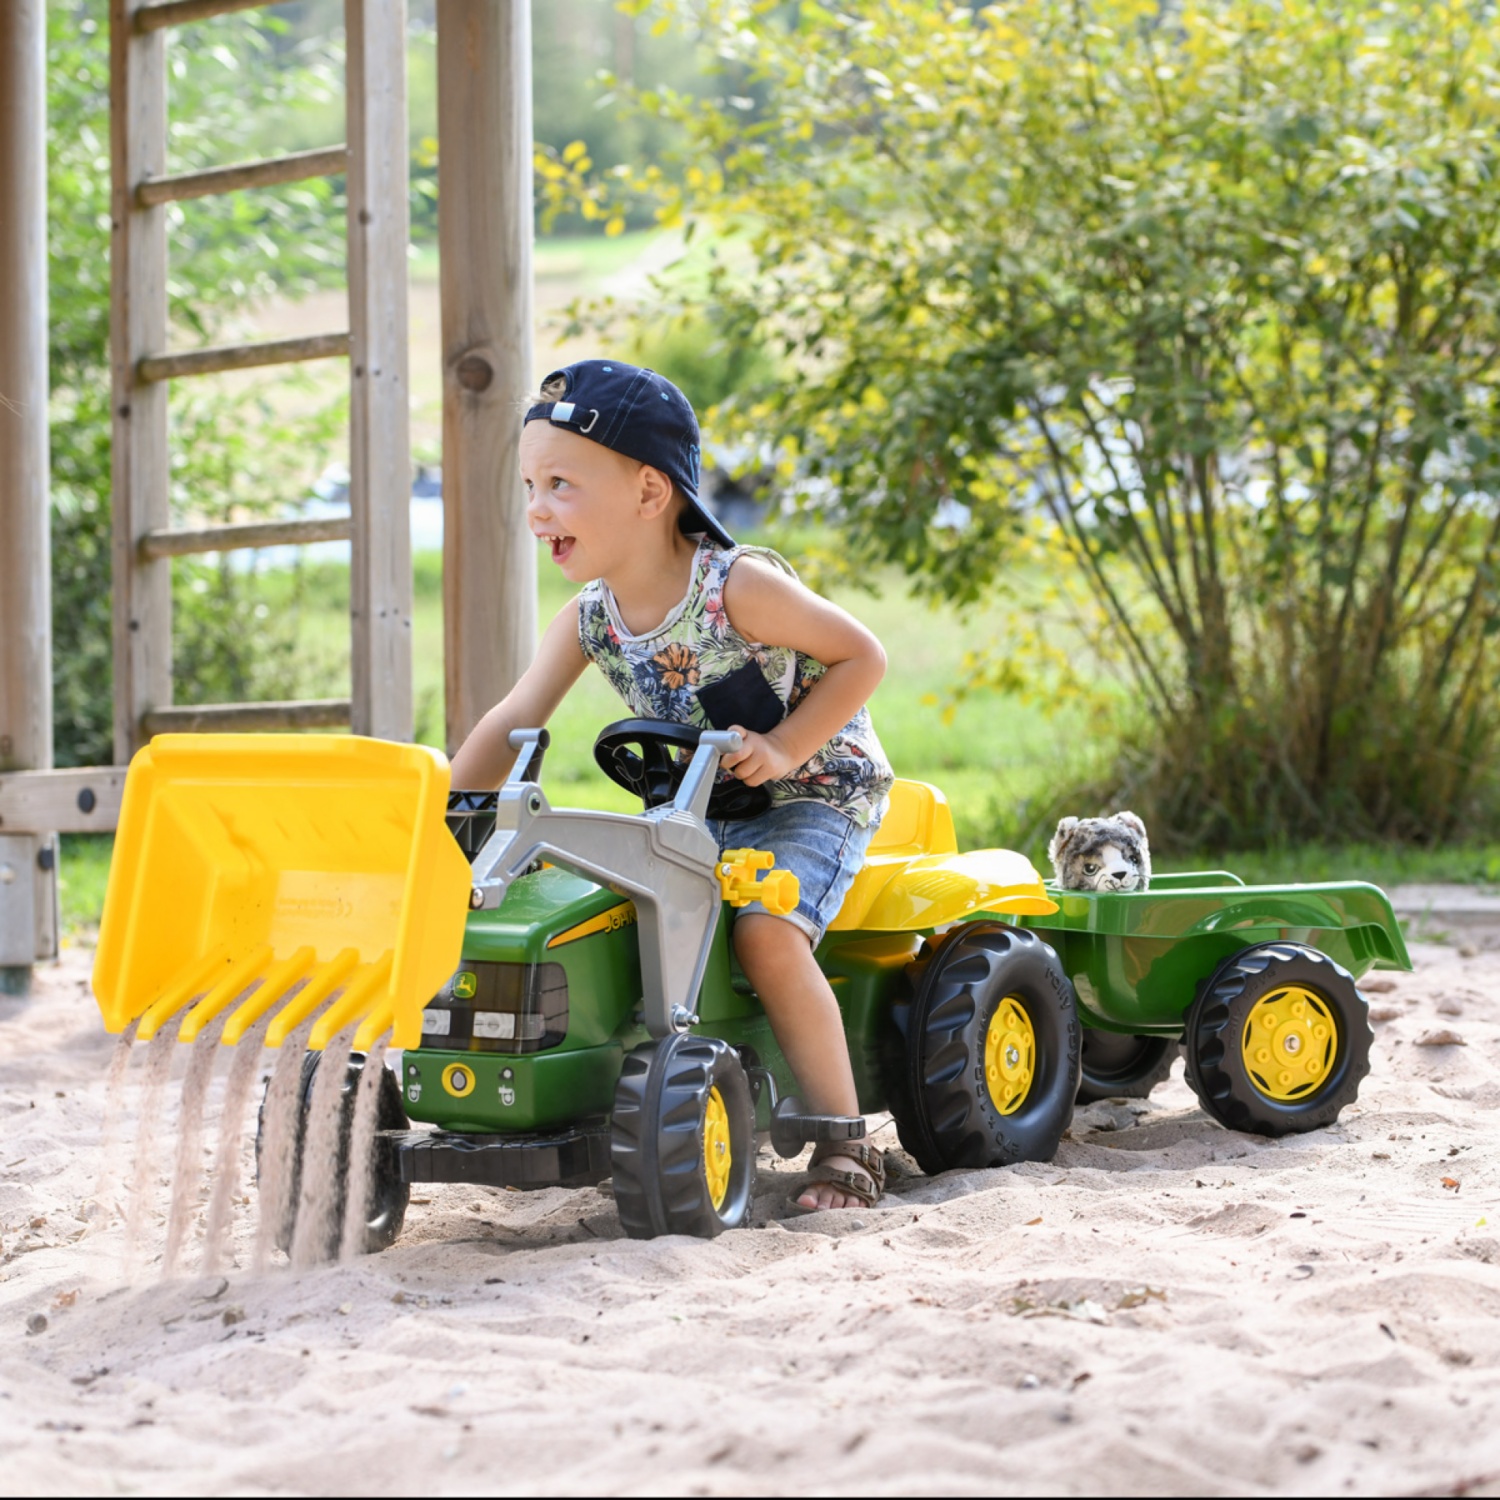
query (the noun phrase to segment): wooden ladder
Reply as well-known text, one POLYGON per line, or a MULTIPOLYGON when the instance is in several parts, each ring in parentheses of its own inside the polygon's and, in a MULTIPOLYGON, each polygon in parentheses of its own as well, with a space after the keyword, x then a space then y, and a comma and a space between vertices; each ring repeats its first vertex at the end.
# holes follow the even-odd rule
POLYGON ((405 57, 407 0, 345 0, 347 145, 175 176, 167 174, 166 28, 259 6, 268 0, 111 0, 113 520, 115 759, 121 765, 154 733, 185 730, 243 730, 346 726, 359 733, 406 741, 412 734, 409 396, 407 369, 407 252, 409 231, 405 57), (350 511, 344 516, 172 530, 169 499, 168 383, 175 378, 346 355, 350 369, 350 511), (168 353, 166 205, 170 202, 341 173, 347 174, 349 330, 268 342, 168 353), (176 556, 334 539, 351 541, 351 699, 173 707, 170 560, 176 556))

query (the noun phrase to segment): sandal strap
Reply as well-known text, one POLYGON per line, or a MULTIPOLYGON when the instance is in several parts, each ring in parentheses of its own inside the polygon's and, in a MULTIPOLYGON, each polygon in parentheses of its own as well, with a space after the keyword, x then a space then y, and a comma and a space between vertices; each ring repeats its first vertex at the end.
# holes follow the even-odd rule
POLYGON ((853 1193, 867 1207, 874 1207, 883 1195, 886 1185, 884 1154, 867 1141, 853 1142, 824 1141, 815 1148, 810 1164, 815 1174, 813 1181, 827 1183, 853 1193), (858 1172, 822 1166, 823 1162, 832 1157, 845 1157, 858 1163, 863 1170, 858 1172))
POLYGON ((834 1186, 854 1195, 866 1208, 873 1208, 879 1202, 880 1190, 871 1177, 863 1172, 852 1172, 834 1168, 820 1168, 810 1182, 834 1186))

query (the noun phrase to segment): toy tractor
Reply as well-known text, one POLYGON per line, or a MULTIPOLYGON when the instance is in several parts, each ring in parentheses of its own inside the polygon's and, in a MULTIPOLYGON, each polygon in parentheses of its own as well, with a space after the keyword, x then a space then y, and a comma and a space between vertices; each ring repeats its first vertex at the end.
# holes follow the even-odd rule
MULTIPOLYGON (((413 1183, 458 1182, 524 1189, 595 1184, 609 1177, 626 1233, 714 1235, 747 1221, 760 1131, 781 1155, 864 1133, 864 1118, 813 1115, 803 1107, 764 1013, 731 955, 729 911, 754 899, 790 911, 797 882, 758 850, 720 851, 704 820, 753 790, 715 777, 737 735, 627 720, 600 735, 596 758, 648 804, 639 815, 552 808, 539 781, 546 732, 519 731, 515 769, 498 793, 453 792, 442 830, 441 758, 417 748, 328 736, 163 736, 138 755, 127 794, 94 982, 112 1030, 136 1017, 144 1039, 181 1011, 179 1035, 191 1039, 233 1002, 222 1036, 235 1042, 277 1001, 300 951, 310 976, 270 1021, 265 1041, 276 1047, 327 1003, 311 1034, 300 1095, 305 1118, 322 1052, 338 1028, 360 1023, 345 1082, 344 1154, 365 1051, 386 1027, 402 1050, 398 1075, 382 1068, 365 1246, 382 1249, 397 1237, 413 1183), (176 869, 177 911, 152 908, 150 865, 163 841, 194 869, 176 869)), ((1081 1036, 1071 988, 1051 948, 1016 922, 1057 909, 1029 860, 1008 851, 958 852, 947 802, 932 786, 899 781, 864 867, 816 954, 842 1010, 862 1112, 892 1111, 903 1140, 926 1171, 1051 1159, 1072 1116, 1081 1036)))
POLYGON ((1356 980, 1372 968, 1411 969, 1402 934, 1384 892, 1364 883, 1248 887, 1227 871, 1155 875, 1147 892, 1055 892, 1057 911, 1020 919, 1058 953, 1077 998, 1084 1031, 1079 1100, 1145 1096, 1167 1075, 1180 1048, 1185 1054, 1187 1080, 1208 1113, 1229 1128, 1276 1136, 1330 1125, 1354 1098, 1368 1070, 1372 1031, 1356 980))

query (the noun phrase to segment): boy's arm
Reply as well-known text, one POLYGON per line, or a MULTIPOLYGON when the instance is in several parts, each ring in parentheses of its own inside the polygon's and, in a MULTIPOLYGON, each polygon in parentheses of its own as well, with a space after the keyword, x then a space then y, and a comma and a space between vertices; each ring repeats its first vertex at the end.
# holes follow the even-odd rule
POLYGON ((517 754, 508 744, 511 730, 544 726, 588 663, 579 643, 578 607, 576 598, 561 609, 545 630, 535 658, 510 693, 482 717, 452 759, 452 786, 457 790, 487 790, 497 788, 508 774, 517 754))
POLYGON ((864 706, 884 676, 886 656, 876 636, 844 610, 813 593, 800 582, 752 556, 736 560, 725 582, 725 609, 737 632, 750 642, 794 648, 825 664, 826 672, 778 727, 763 736, 734 725, 745 738, 745 749, 720 763, 751 786, 783 777, 802 765, 864 706))

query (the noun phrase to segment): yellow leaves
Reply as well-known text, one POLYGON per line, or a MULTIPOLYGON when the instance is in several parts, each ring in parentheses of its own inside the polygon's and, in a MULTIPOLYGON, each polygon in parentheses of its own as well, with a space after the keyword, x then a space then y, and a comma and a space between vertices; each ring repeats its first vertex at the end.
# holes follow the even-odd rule
POLYGON ((626 220, 622 215, 616 214, 607 221, 604 231, 607 237, 615 237, 623 233, 626 227, 626 220))
POLYGON ((569 165, 579 162, 586 157, 587 149, 585 142, 581 140, 574 140, 563 149, 562 156, 562 161, 569 165))

